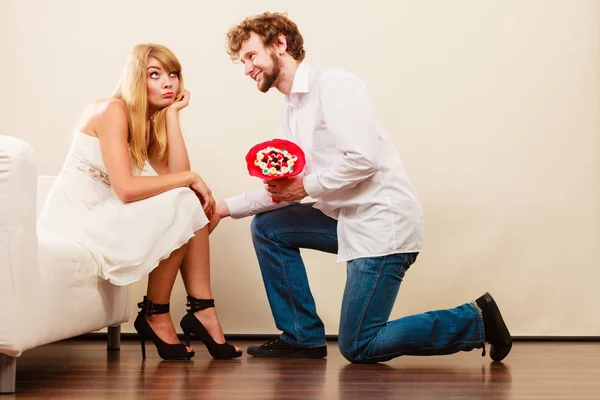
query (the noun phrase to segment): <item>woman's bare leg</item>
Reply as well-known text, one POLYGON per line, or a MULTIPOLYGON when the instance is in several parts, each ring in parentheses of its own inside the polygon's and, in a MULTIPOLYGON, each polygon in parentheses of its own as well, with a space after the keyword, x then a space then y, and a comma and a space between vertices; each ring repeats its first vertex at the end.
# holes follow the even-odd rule
MULTIPOLYGON (((208 225, 202 229, 195 232, 195 236, 188 241, 187 249, 180 269, 186 290, 189 295, 198 299, 213 299, 210 281, 210 254, 208 230, 208 225)), ((215 308, 212 307, 207 309, 195 312, 195 315, 205 327, 213 339, 218 343, 225 343, 224 335, 215 308)))
MULTIPOLYGON (((185 245, 172 252, 168 258, 160 262, 159 266, 154 269, 149 275, 147 290, 147 297, 149 301, 160 304, 164 304, 169 303, 173 286, 185 254, 187 245, 185 245)), ((169 312, 165 314, 158 314, 150 316, 145 316, 154 332, 166 343, 175 344, 180 343, 169 312)))

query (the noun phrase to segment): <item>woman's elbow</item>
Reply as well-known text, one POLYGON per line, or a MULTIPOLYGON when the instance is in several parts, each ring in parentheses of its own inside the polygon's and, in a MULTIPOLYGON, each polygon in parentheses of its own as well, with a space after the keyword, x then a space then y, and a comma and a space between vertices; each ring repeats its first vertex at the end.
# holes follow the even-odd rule
POLYGON ((136 201, 136 195, 134 191, 129 188, 123 187, 114 187, 114 191, 117 197, 124 203, 129 203, 135 201, 136 201))

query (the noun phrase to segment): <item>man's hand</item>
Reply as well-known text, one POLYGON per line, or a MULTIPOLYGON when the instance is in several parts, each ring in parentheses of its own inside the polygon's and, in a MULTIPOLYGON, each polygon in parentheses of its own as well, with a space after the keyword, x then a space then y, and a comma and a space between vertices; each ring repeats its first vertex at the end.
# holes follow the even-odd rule
POLYGON ((269 181, 263 180, 267 192, 274 200, 288 202, 300 200, 308 195, 303 186, 303 180, 301 176, 296 176, 294 177, 277 179, 269 181))
POLYGON ((217 226, 222 218, 230 216, 230 211, 227 205, 224 200, 220 200, 216 202, 216 209, 214 213, 210 216, 208 228, 210 234, 217 226))

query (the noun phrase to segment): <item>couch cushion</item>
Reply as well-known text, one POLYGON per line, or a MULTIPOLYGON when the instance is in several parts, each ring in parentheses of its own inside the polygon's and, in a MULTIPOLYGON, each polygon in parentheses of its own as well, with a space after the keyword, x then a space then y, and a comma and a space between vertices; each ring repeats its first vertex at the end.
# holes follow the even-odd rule
POLYGON ((30 304, 28 299, 36 296, 36 289, 41 284, 38 273, 35 207, 36 199, 36 184, 37 176, 34 151, 30 145, 19 139, 8 136, 0 136, 0 305, 0 353, 15 355, 19 353, 20 345, 20 334, 22 330, 20 316, 30 312, 30 304))
POLYGON ((39 218, 40 213, 43 207, 45 201, 56 179, 56 176, 50 176, 40 175, 37 179, 37 212, 36 219, 39 218))

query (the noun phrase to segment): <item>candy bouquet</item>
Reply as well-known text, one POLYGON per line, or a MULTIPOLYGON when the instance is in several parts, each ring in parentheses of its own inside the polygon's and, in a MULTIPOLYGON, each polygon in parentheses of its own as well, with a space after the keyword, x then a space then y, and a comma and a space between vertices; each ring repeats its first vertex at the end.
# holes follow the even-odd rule
POLYGON ((302 172, 306 162, 304 153, 301 148, 294 143, 290 141, 282 139, 274 139, 256 145, 251 148, 246 156, 246 162, 248 171, 250 175, 269 181, 275 179, 287 178, 297 175, 302 172))

